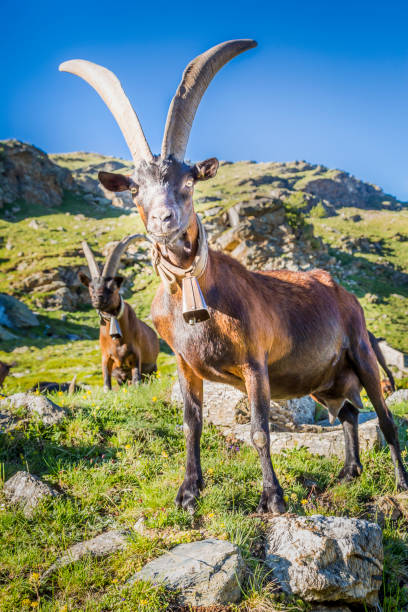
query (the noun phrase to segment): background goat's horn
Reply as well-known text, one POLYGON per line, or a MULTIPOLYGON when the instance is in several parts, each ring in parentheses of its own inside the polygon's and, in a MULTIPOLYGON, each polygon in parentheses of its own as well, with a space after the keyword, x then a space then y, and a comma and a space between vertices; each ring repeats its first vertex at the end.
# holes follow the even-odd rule
POLYGON ((139 238, 144 240, 148 239, 146 235, 140 234, 133 234, 123 239, 116 245, 111 253, 108 257, 105 264, 102 274, 103 278, 113 278, 116 274, 117 270, 119 266, 121 256, 130 242, 139 238))
POLYGON ((97 91, 113 115, 127 143, 133 159, 135 163, 143 159, 147 161, 152 161, 153 157, 137 116, 121 86, 120 82, 112 72, 101 66, 85 60, 68 60, 59 66, 59 70, 75 74, 83 79, 97 91))
POLYGON ((90 248, 87 242, 83 240, 82 244, 82 248, 84 252, 87 262, 92 278, 100 278, 100 270, 93 253, 90 248))
POLYGON ((172 155, 178 160, 183 161, 193 121, 199 104, 204 93, 215 75, 226 63, 239 54, 258 45, 255 40, 248 39, 239 39, 225 42, 213 47, 190 62, 185 70, 180 84, 172 101, 168 112, 162 145, 161 153, 162 159, 172 155))

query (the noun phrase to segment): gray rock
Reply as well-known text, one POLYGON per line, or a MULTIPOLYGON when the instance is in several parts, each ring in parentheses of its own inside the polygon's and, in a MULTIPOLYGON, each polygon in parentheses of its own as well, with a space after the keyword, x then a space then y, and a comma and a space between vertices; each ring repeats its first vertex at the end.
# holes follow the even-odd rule
POLYGON ((27 518, 31 518, 35 509, 42 500, 47 497, 55 497, 59 495, 57 491, 42 481, 36 476, 24 471, 19 471, 4 484, 4 493, 7 501, 11 504, 17 504, 22 506, 23 512, 27 518))
POLYGON ((38 319, 30 309, 23 303, 11 296, 0 292, 0 325, 10 328, 24 328, 38 326, 38 319))
MULTIPOLYGON (((204 389, 203 412, 205 418, 216 426, 225 427, 232 427, 237 423, 247 423, 250 419, 247 395, 231 386, 208 381, 204 381, 204 389)), ((314 423, 315 411, 316 404, 312 398, 308 396, 291 400, 271 401, 270 418, 271 424, 283 428, 306 423, 314 423)), ((172 401, 182 404, 183 400, 178 380, 174 385, 172 391, 172 401)))
POLYGON ((89 540, 76 544, 71 547, 52 564, 41 577, 41 583, 45 582, 48 577, 57 569, 68 565, 79 560, 86 555, 100 558, 114 553, 125 548, 128 544, 127 533, 129 532, 118 530, 111 530, 95 537, 89 540))
POLYGON ((21 392, 10 396, 5 399, 0 401, 0 408, 6 409, 10 407, 10 405, 14 408, 22 408, 28 411, 31 416, 36 416, 42 421, 44 425, 49 426, 56 424, 66 416, 66 412, 64 408, 59 406, 49 399, 43 396, 32 393, 27 393, 21 392))
POLYGON ((35 147, 17 140, 1 140, 0 145, 0 182, 1 186, 0 193, 0 207, 5 203, 12 203, 21 198, 28 202, 45 206, 60 206, 63 200, 64 190, 74 189, 74 182, 70 171, 55 164, 51 161, 47 154, 35 147))
POLYGON ((384 355, 386 362, 389 366, 395 366, 401 374, 408 373, 408 354, 402 352, 392 347, 385 341, 380 341, 379 345, 384 355))
POLYGON ((129 580, 129 584, 133 584, 139 580, 144 580, 164 584, 171 590, 180 590, 180 603, 187 605, 205 606, 234 603, 238 602, 241 596, 240 584, 245 574, 245 565, 238 548, 229 542, 211 538, 201 541, 177 546, 167 553, 150 562, 129 580))
POLYGON ((374 605, 378 604, 378 591, 382 582, 383 558, 382 532, 378 525, 359 519, 317 515, 306 517, 279 516, 270 520, 267 535, 265 551, 265 564, 272 569, 272 576, 286 593, 296 595, 307 601, 324 602, 340 602, 374 605))
POLYGON ((390 405, 404 402, 408 402, 408 389, 401 389, 394 392, 386 399, 386 403, 390 405))

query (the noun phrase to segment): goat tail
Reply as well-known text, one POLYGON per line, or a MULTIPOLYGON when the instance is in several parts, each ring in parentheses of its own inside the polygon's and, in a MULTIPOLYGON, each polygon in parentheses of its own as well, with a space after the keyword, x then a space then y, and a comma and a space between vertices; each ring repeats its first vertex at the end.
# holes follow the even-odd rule
POLYGON ((384 355, 382 352, 377 339, 368 329, 368 332, 370 343, 373 350, 376 356, 378 362, 386 374, 390 383, 393 393, 395 390, 395 381, 392 373, 388 367, 386 363, 384 355))

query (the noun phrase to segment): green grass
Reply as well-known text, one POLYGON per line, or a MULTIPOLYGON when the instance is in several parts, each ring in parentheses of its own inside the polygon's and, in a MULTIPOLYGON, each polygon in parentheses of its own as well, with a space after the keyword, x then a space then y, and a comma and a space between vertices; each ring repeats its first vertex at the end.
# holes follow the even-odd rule
MULTIPOLYGON (((265 528, 261 518, 250 516, 256 509, 261 489, 261 473, 257 455, 252 448, 239 444, 231 447, 212 426, 205 425, 202 440, 202 461, 206 484, 195 517, 174 507, 174 497, 183 478, 185 457, 181 410, 167 401, 173 377, 159 375, 147 385, 103 394, 99 389, 71 396, 57 393, 54 399, 69 410, 64 422, 46 429, 39 423, 24 421, 18 430, 0 437, 0 461, 3 465, 2 476, 5 480, 18 470, 29 470, 60 490, 64 495, 40 505, 31 521, 15 508, 7 508, 0 498, 0 609, 5 612, 24 609, 24 601, 35 602, 43 611, 72 610, 166 610, 173 598, 162 589, 143 584, 133 588, 126 587, 126 582, 143 564, 177 544, 211 536, 228 539, 238 544, 253 573, 242 587, 244 600, 236 610, 268 610, 273 605, 283 610, 308 610, 307 604, 283 601, 265 576, 265 568, 254 558, 265 528), (99 560, 88 557, 55 572, 44 585, 37 579, 63 551, 73 544, 112 528, 129 529, 129 545, 125 550, 99 560), (146 531, 141 535, 132 528, 142 515, 145 519, 146 531)), ((300 448, 273 457, 277 473, 285 492, 289 511, 298 514, 322 514, 373 517, 371 507, 377 497, 395 493, 395 483, 388 449, 363 454, 364 471, 362 477, 350 484, 338 484, 335 477, 341 466, 337 458, 319 458, 300 448)), ((386 610, 396 612, 408 603, 404 585, 408 579, 408 552, 405 517, 398 522, 388 522, 384 531, 385 557, 384 584, 386 610)), ((400 434, 404 449, 407 441, 406 424, 401 421, 400 434)), ((397 410, 400 415, 408 412, 408 405, 400 405, 397 410)))

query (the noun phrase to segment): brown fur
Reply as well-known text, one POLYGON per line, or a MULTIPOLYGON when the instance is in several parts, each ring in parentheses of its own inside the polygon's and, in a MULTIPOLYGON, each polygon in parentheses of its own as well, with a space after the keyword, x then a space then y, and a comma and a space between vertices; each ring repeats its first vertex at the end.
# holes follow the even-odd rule
POLYGON ((103 369, 107 369, 109 375, 113 375, 121 385, 129 379, 136 383, 140 381, 140 377, 153 373, 156 369, 156 363, 159 350, 159 344, 157 336, 151 328, 138 318, 129 304, 125 302, 124 314, 119 321, 122 333, 122 339, 111 338, 109 331, 109 322, 102 323, 100 327, 100 336, 99 340, 101 349, 103 369))
POLYGON ((10 364, 8 364, 2 361, 0 361, 0 388, 2 388, 4 383, 5 378, 9 375, 10 369, 16 365, 16 361, 10 364))

